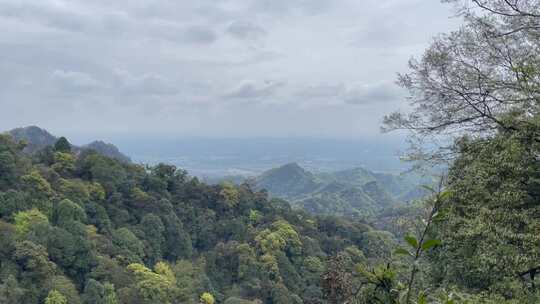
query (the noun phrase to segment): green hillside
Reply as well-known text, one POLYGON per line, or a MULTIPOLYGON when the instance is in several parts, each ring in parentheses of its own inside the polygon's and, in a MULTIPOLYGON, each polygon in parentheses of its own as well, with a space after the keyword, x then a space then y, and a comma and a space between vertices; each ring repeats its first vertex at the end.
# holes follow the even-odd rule
POLYGON ((301 167, 296 163, 291 163, 280 167, 269 170, 260 175, 255 181, 257 188, 267 190, 272 196, 293 199, 303 196, 316 190, 323 185, 321 181, 319 181, 315 175, 301 167))
POLYGON ((383 209, 395 205, 400 202, 407 202, 424 197, 427 193, 423 191, 417 191, 422 180, 412 175, 402 176, 380 173, 375 173, 363 168, 356 168, 334 172, 327 172, 315 174, 308 171, 294 162, 268 171, 264 173, 253 181, 257 189, 266 189, 271 196, 288 199, 294 207, 303 209, 314 214, 324 214, 354 216, 373 216, 383 209))
MULTIPOLYGON (((277 199, 269 199, 266 193, 255 191, 246 184, 237 186, 228 183, 209 185, 188 176, 186 172, 169 165, 161 164, 150 168, 116 160, 90 150, 75 153, 63 144, 56 144, 54 149, 44 148, 31 155, 24 153, 25 143, 16 141, 9 134, 0 136, 0 303, 108 303, 142 304, 157 303, 238 303, 319 303, 329 288, 320 280, 334 256, 339 255, 350 261, 342 268, 352 272, 354 263, 381 260, 380 252, 389 257, 395 241, 391 238, 382 241, 370 226, 362 222, 330 217, 313 216, 301 211, 292 210, 287 202, 277 199), (367 250, 365 245, 378 243, 377 251, 367 250)), ((300 189, 311 184, 298 183, 300 189)))

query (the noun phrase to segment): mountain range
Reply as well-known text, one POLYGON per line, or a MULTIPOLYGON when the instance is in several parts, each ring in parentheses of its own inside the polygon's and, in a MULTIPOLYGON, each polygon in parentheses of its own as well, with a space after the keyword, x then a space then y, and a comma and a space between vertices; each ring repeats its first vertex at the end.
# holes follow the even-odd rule
POLYGON ((391 207, 401 202, 406 202, 421 198, 427 194, 420 185, 429 182, 413 174, 398 175, 383 173, 376 173, 363 168, 357 168, 335 172, 313 173, 305 169, 296 163, 291 163, 269 170, 249 181, 257 189, 266 189, 271 196, 288 200, 294 207, 304 209, 315 214, 326 214, 356 216, 370 216, 386 208, 391 207))
MULTIPOLYGON (((36 126, 27 126, 29 127, 24 127, 13 129, 7 132, 9 134, 16 140, 26 142, 26 146, 23 151, 26 153, 31 154, 48 146, 53 146, 59 138, 49 133, 48 131, 36 126)), ((77 153, 86 150, 93 150, 108 157, 116 159, 123 162, 130 163, 131 159, 120 151, 117 147, 112 144, 97 140, 82 146, 78 146, 72 145, 72 150, 77 153)))
MULTIPOLYGON (((427 182, 417 176, 410 174, 400 175, 384 173, 377 173, 364 168, 356 168, 332 172, 322 172, 314 173, 307 170, 296 163, 290 163, 279 167, 268 170, 256 177, 248 178, 241 176, 227 177, 215 180, 214 182, 229 180, 239 184, 246 181, 258 190, 265 189, 273 197, 288 200, 295 208, 302 209, 314 214, 324 214, 354 216, 371 216, 386 208, 394 206, 399 203, 411 201, 426 196, 426 191, 418 185, 427 182)), ((36 126, 29 126, 8 131, 7 133, 17 140, 22 140, 26 142, 25 153, 31 154, 48 146, 53 146, 59 138, 45 130, 36 126)), ((72 150, 76 153, 86 150, 93 150, 101 154, 127 163, 132 162, 130 158, 124 154, 114 145, 100 141, 94 141, 88 144, 80 146, 72 146, 72 150)))

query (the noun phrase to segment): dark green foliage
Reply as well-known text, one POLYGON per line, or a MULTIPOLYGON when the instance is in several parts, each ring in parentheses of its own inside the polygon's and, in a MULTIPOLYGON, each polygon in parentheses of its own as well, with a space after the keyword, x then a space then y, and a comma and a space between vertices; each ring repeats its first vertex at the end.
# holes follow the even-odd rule
POLYGON ((106 304, 104 303, 105 293, 105 289, 103 285, 99 282, 93 279, 89 279, 84 288, 83 301, 84 304, 106 304))
POLYGON ((144 255, 144 247, 142 243, 133 232, 128 229, 124 227, 113 231, 112 236, 112 242, 115 247, 116 255, 127 263, 132 263, 141 261, 144 255))
POLYGON ((56 142, 54 145, 54 149, 56 152, 60 152, 67 153, 71 152, 71 145, 65 137, 60 137, 56 142))
POLYGON ((258 187, 267 190, 275 196, 287 198, 294 198, 316 190, 320 185, 315 175, 305 170, 296 163, 291 163, 278 168, 272 169, 266 172, 259 177, 256 182, 258 187))
POLYGON ((15 142, 9 135, 0 134, 0 191, 11 188, 15 188, 18 178, 26 172, 27 172, 29 165, 29 160, 21 156, 21 152, 25 145, 15 142))
POLYGON ((521 132, 516 134, 502 134, 488 141, 464 138, 458 144, 460 156, 450 172, 448 186, 452 194, 451 200, 444 210, 445 214, 444 219, 439 225, 439 233, 445 245, 443 250, 438 255, 439 263, 444 267, 439 275, 441 280, 470 289, 494 289, 504 292, 510 292, 512 285, 519 285, 520 278, 516 273, 523 273, 523 279, 529 279, 529 271, 539 266, 540 252, 540 238, 537 231, 540 209, 537 202, 540 198, 538 179, 540 172, 540 164, 537 159, 540 147, 534 138, 538 133, 521 132), (458 259, 462 261, 459 265, 451 262, 458 259))
MULTIPOLYGON (((492 293, 494 297, 533 298, 532 291, 538 258, 536 224, 540 171, 536 157, 538 150, 534 128, 517 133, 502 133, 488 140, 461 139, 456 147, 459 156, 451 170, 444 197, 444 204, 425 239, 414 233, 424 224, 415 218, 425 212, 425 206, 419 204, 388 208, 376 222, 378 228, 388 228, 400 236, 408 236, 403 243, 410 247, 396 250, 399 243, 392 233, 375 229, 365 222, 334 216, 315 216, 294 209, 283 199, 269 199, 265 191, 253 191, 248 184, 237 186, 227 183, 207 185, 172 166, 145 167, 126 163, 91 152, 76 154, 57 152, 53 161, 37 158, 30 160, 13 141, 6 138, 0 146, 18 164, 4 180, 0 196, 0 272, 5 279, 0 282, 0 297, 30 304, 65 300, 69 303, 147 303, 157 300, 164 303, 197 303, 202 295, 219 303, 333 303, 355 295, 391 304, 410 290, 411 299, 416 299, 422 286, 455 286, 472 294, 478 290, 492 293), (415 273, 410 289, 403 287, 410 269, 415 273), (426 253, 416 259, 412 268, 406 265, 415 252, 426 253)), ((375 180, 363 183, 361 192, 391 205, 390 200, 375 180)), ((341 196, 354 196, 355 192, 338 187, 341 196)), ((448 295, 440 288, 429 297, 448 295)))
MULTIPOLYGON (((8 137, 2 137, 0 148, 5 154, 0 192, 0 272, 6 279, 0 282, 0 297, 19 299, 24 303, 60 302, 76 303, 144 303, 156 298, 165 303, 197 303, 204 293, 206 301, 214 297, 218 304, 224 301, 244 303, 300 303, 314 300, 322 294, 319 277, 323 273, 328 257, 348 248, 362 248, 362 234, 372 229, 366 224, 339 218, 315 217, 301 211, 294 211, 286 201, 268 198, 267 193, 253 191, 248 184, 237 186, 232 184, 206 185, 173 166, 161 164, 154 167, 144 167, 109 158, 91 151, 71 153, 60 142, 51 159, 45 150, 32 158, 21 151, 21 147, 8 137)), ((364 256, 360 251, 352 256, 364 256)))
POLYGON ((19 303, 21 302, 24 291, 19 285, 19 283, 13 275, 9 275, 3 282, 0 286, 0 303, 19 303))
POLYGON ((144 232, 145 248, 147 264, 153 265, 161 259, 163 255, 165 239, 164 236, 164 232, 165 228, 160 218, 153 214, 146 214, 141 221, 140 228, 144 232))
POLYGON ((9 190, 5 192, 0 192, 0 217, 4 218, 8 218, 17 212, 28 209, 31 207, 29 203, 27 195, 25 193, 14 190, 9 190))
POLYGON ((81 147, 84 150, 90 150, 95 151, 103 155, 120 161, 125 163, 129 163, 131 162, 130 158, 120 152, 117 147, 111 144, 106 143, 102 141, 95 141, 81 147))

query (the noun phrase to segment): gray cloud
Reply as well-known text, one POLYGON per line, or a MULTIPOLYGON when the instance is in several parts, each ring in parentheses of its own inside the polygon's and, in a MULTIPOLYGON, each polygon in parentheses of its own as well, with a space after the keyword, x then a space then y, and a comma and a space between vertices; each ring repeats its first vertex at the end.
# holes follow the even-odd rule
POLYGON ((282 87, 285 85, 285 82, 275 81, 269 81, 259 82, 252 80, 245 80, 224 95, 224 96, 228 98, 249 99, 253 99, 264 98, 272 96, 282 87))
POLYGON ((51 6, 44 2, 37 2, 33 3, 24 1, 18 2, 8 1, 0 6, 0 15, 4 17, 18 19, 27 22, 39 23, 43 25, 69 31, 80 31, 87 27, 87 18, 83 15, 64 9, 51 6))
POLYGON ((409 57, 419 54, 432 35, 455 28, 456 20, 448 19, 453 13, 450 8, 432 0, 216 0, 180 1, 163 0, 147 1, 119 0, 0 0, 0 78, 2 85, 0 92, 0 130, 24 124, 43 125, 62 135, 67 124, 89 132, 184 132, 188 135, 218 135, 222 132, 233 136, 291 134, 341 136, 369 135, 378 132, 380 118, 390 110, 388 105, 402 98, 401 92, 391 85, 396 73, 406 71, 409 57), (290 119, 276 127, 274 121, 282 120, 285 112, 290 119))
POLYGON ((256 8, 268 12, 276 13, 280 14, 294 12, 298 12, 306 14, 319 14, 324 12, 328 10, 335 2, 326 0, 260 0, 255 2, 256 8))
POLYGON ((398 101, 404 97, 404 92, 396 85, 390 82, 383 82, 385 83, 349 84, 325 84, 309 85, 301 89, 297 92, 297 96, 300 98, 317 101, 321 101, 329 103, 334 102, 340 102, 353 105, 370 105, 398 101))
POLYGON ((247 40, 258 40, 264 38, 267 34, 266 30, 260 26, 251 22, 241 21, 233 21, 227 28, 227 33, 238 39, 247 40))
POLYGON ((302 89, 297 92, 297 95, 302 98, 333 98, 341 96, 344 93, 345 89, 344 85, 340 84, 321 84, 317 85, 309 85, 302 89))
POLYGON ((208 28, 200 26, 192 26, 184 30, 183 37, 186 42, 198 44, 209 44, 214 42, 219 38, 214 31, 208 28))
POLYGON ((344 101, 347 103, 357 105, 379 103, 383 103, 387 102, 398 101, 404 97, 403 91, 396 85, 392 83, 379 83, 381 84, 365 85, 360 85, 354 86, 350 88, 345 92, 344 97, 344 101))
POLYGON ((52 74, 52 81, 56 84, 59 91, 68 92, 77 92, 93 90, 98 89, 103 87, 103 84, 90 75, 82 72, 73 71, 55 70, 52 74))
POLYGON ((160 75, 155 75, 147 74, 139 76, 134 76, 125 71, 118 71, 116 72, 120 79, 120 87, 126 94, 135 95, 174 95, 180 92, 179 84, 174 83, 168 79, 160 75))

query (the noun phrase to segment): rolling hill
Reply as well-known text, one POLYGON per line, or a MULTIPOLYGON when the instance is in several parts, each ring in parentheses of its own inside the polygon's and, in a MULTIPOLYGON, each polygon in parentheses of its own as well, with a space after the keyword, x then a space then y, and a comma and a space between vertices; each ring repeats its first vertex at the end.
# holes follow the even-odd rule
POLYGON ((256 189, 266 189, 271 196, 289 200, 294 207, 304 209, 315 214, 324 214, 358 216, 370 216, 385 208, 393 206, 401 202, 408 202, 422 197, 427 194, 418 186, 423 182, 418 177, 411 175, 404 176, 372 172, 364 168, 357 168, 335 172, 315 173, 309 172, 296 163, 292 163, 266 171, 258 177, 251 181, 256 189))

